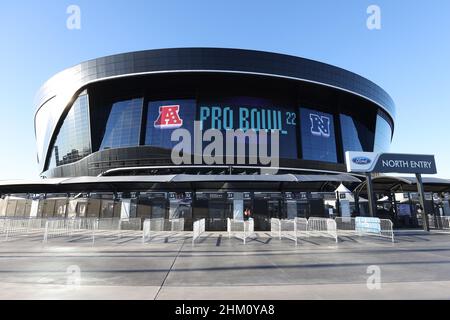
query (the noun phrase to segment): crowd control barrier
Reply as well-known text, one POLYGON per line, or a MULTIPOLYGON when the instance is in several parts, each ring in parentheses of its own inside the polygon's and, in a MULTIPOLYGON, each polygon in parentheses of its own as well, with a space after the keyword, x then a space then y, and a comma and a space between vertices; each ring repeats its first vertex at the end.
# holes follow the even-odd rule
POLYGON ((66 237, 72 238, 74 236, 87 236, 92 238, 92 243, 95 243, 95 233, 98 228, 99 221, 95 218, 77 218, 73 219, 50 219, 46 221, 43 243, 47 243, 51 238, 66 237))
POLYGON ((432 229, 447 231, 450 231, 450 217, 448 216, 437 216, 429 214, 428 217, 429 228, 432 229))
POLYGON ((370 236, 372 235, 389 238, 394 243, 394 237, 393 224, 391 220, 387 219, 381 219, 374 217, 336 217, 335 219, 339 235, 343 235, 346 234, 351 235, 356 234, 360 236, 370 236))
POLYGON ((30 218, 9 218, 5 219, 0 219, 0 233, 1 237, 4 241, 8 241, 9 239, 18 237, 27 236, 38 235, 44 232, 45 223, 46 219, 30 218))
POLYGON ((327 218, 310 217, 308 220, 307 229, 308 236, 315 236, 330 237, 336 240, 336 244, 338 241, 338 237, 336 224, 335 220, 327 218))
POLYGON ((194 245, 196 240, 200 238, 200 237, 205 231, 205 219, 201 219, 194 222, 193 227, 193 232, 192 245, 194 245))
POLYGON ((248 238, 252 235, 254 235, 254 221, 251 217, 248 221, 227 218, 227 229, 228 237, 230 240, 231 236, 233 236, 239 239, 243 240, 243 243, 246 244, 248 238))
POLYGON ((276 237, 280 239, 285 238, 294 241, 296 246, 298 243, 298 238, 302 236, 307 236, 307 231, 308 219, 304 218, 297 217, 293 219, 283 219, 271 218, 271 236, 276 237))
POLYGON ((184 218, 174 219, 169 219, 158 218, 154 219, 145 219, 143 226, 143 243, 145 243, 153 238, 160 236, 169 237, 173 235, 177 232, 181 232, 184 231, 185 222, 184 218))

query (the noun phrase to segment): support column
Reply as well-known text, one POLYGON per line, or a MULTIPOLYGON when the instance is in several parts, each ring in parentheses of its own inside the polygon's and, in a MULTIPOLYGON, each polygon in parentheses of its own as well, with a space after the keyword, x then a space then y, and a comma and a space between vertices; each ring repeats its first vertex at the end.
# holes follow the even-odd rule
POLYGON ((340 202, 340 195, 338 191, 335 192, 336 200, 336 212, 337 210, 336 216, 341 217, 342 217, 340 202))
MULTIPOLYGON (((394 219, 395 221, 399 221, 399 215, 397 203, 396 196, 395 192, 392 192, 391 190, 390 195, 391 203, 393 207, 394 219)), ((410 222, 408 219, 408 224, 410 224, 410 222)))
POLYGON ((353 192, 355 207, 355 212, 357 216, 361 216, 360 211, 359 194, 359 192, 353 192))
POLYGON ((367 185, 367 189, 369 205, 369 216, 371 217, 375 217, 376 213, 376 204, 374 194, 373 192, 372 177, 371 173, 366 173, 367 185))
POLYGON ((424 231, 430 232, 427 215, 425 211, 425 196, 423 187, 423 183, 422 179, 421 174, 416 174, 418 192, 419 194, 419 198, 420 204, 422 211, 422 223, 424 231))

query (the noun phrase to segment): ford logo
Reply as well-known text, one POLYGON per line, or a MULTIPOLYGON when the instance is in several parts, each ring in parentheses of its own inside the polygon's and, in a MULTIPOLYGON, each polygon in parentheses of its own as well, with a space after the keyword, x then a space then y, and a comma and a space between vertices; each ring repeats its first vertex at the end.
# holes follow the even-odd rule
POLYGON ((372 160, 366 157, 356 157, 352 159, 352 162, 359 165, 366 165, 371 163, 372 161, 372 160))

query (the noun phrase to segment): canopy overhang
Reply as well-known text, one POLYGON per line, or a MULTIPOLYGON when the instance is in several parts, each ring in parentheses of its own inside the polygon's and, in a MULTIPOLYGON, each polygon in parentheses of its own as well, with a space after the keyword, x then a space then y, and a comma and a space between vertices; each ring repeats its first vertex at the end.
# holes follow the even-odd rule
MULTIPOLYGON (((380 176, 372 178, 373 184, 373 188, 374 192, 378 193, 397 192, 417 192, 417 179, 413 177, 385 176, 380 176)), ((433 192, 437 193, 444 192, 450 192, 450 179, 445 179, 429 177, 422 177, 425 192, 433 192)), ((367 188, 367 181, 363 181, 358 187, 356 187, 355 191, 360 192, 364 192, 367 188)))
POLYGON ((349 174, 323 175, 297 175, 293 174, 271 175, 198 175, 179 174, 173 175, 133 176, 110 176, 88 177, 61 178, 55 179, 0 181, 0 193, 4 194, 25 193, 61 193, 84 192, 107 191, 115 192, 120 191, 143 190, 169 188, 187 188, 191 189, 200 188, 225 188, 230 187, 245 188, 272 188, 291 187, 295 189, 303 189, 311 191, 323 191, 329 186, 330 191, 337 184, 345 183, 355 185, 360 184, 361 180, 349 174))

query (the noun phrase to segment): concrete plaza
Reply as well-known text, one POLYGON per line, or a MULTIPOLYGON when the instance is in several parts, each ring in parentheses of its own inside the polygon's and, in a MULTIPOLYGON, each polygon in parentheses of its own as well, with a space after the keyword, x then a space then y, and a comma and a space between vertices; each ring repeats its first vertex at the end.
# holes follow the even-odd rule
POLYGON ((332 239, 313 237, 302 239, 297 248, 291 240, 271 238, 269 233, 260 232, 245 245, 236 238, 228 239, 226 233, 207 233, 193 247, 189 234, 166 238, 162 236, 143 245, 140 233, 131 233, 126 236, 98 238, 93 246, 89 237, 57 238, 44 245, 40 235, 0 242, 0 299, 236 299, 241 300, 264 299, 450 299, 450 233, 397 232, 395 244, 384 238, 351 236, 341 237, 337 245, 332 239), (369 266, 377 266, 380 271, 381 288, 370 290, 367 285, 369 266))

